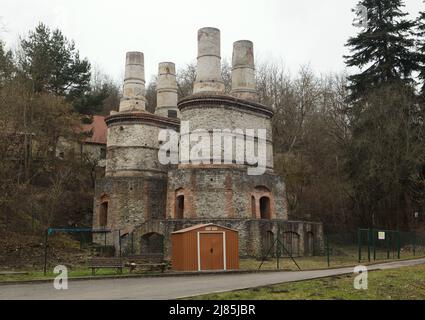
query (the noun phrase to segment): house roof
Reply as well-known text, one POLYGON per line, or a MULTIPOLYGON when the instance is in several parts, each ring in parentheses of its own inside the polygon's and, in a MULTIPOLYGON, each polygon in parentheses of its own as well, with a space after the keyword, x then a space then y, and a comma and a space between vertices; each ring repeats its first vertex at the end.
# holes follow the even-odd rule
POLYGON ((229 230, 237 232, 238 231, 227 227, 222 226, 212 223, 208 223, 210 224, 199 224, 185 229, 179 230, 175 232, 171 233, 174 234, 179 234, 188 232, 199 229, 211 226, 213 226, 229 230))
POLYGON ((85 139, 85 143, 107 144, 107 127, 104 116, 93 116, 93 122, 90 124, 83 124, 82 127, 83 132, 88 132, 92 131, 92 136, 85 139))

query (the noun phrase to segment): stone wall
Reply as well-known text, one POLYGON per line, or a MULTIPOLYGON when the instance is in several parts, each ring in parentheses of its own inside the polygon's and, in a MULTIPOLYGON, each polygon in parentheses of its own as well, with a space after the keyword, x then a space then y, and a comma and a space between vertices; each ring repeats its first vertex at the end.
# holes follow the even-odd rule
POLYGON ((161 128, 144 124, 122 124, 109 127, 108 132, 107 167, 107 175, 123 175, 126 171, 128 175, 145 174, 153 171, 166 172, 166 168, 161 165, 158 160, 158 154, 159 148, 158 135, 161 128))
MULTIPOLYGON (((239 99, 221 96, 214 97, 201 97, 197 99, 193 97, 193 106, 191 100, 184 100, 179 103, 181 113, 182 121, 188 121, 189 125, 189 131, 200 130, 208 131, 212 137, 213 130, 221 130, 228 129, 233 132, 236 129, 242 129, 244 134, 249 129, 255 129, 254 147, 256 152, 258 151, 258 134, 257 129, 266 129, 266 165, 268 170, 273 170, 273 144, 271 118, 272 114, 270 110, 253 107, 256 105, 238 105, 239 99)), ((236 161, 235 152, 235 142, 234 144, 232 160, 236 161)), ((184 137, 183 127, 181 133, 184 137)))
POLYGON ((168 176, 168 187, 167 218, 170 219, 176 218, 176 199, 178 195, 185 195, 184 217, 193 219, 202 218, 245 218, 261 217, 258 204, 259 200, 259 190, 264 190, 263 195, 270 196, 270 218, 277 218, 285 220, 288 218, 287 206, 284 195, 285 193, 285 186, 281 177, 270 173, 259 176, 248 176, 245 167, 240 168, 232 166, 226 167, 225 166, 215 167, 202 166, 198 168, 179 168, 174 170, 170 170, 168 176), (256 199, 256 207, 253 213, 252 200, 253 195, 256 199), (265 191, 269 191, 266 195, 265 191))
MULTIPOLYGON (((170 258, 172 253, 171 240, 171 236, 172 232, 200 224, 212 223, 239 231, 239 254, 241 258, 250 257, 261 258, 267 253, 279 235, 282 243, 290 250, 289 245, 285 240, 286 234, 290 233, 297 237, 298 252, 293 252, 295 256, 299 256, 318 255, 323 253, 323 226, 321 223, 305 222, 294 222, 277 219, 273 220, 233 219, 192 219, 188 220, 165 220, 149 221, 140 227, 136 228, 133 234, 133 254, 142 254, 142 238, 150 234, 163 235, 164 253, 165 258, 170 258), (267 237, 272 234, 271 242, 267 237), (308 244, 310 238, 313 246, 308 244)), ((275 247, 270 252, 269 257, 274 256, 276 252, 275 247)), ((121 249, 124 251, 131 252, 129 247, 121 249)))
MULTIPOLYGON (((106 228, 114 231, 108 237, 108 244, 118 245, 118 231, 120 231, 121 235, 130 232, 137 226, 141 225, 150 219, 165 219, 165 214, 167 175, 162 176, 142 177, 108 177, 101 179, 96 182, 94 203, 93 222, 93 228, 98 229, 106 228), (100 226, 100 215, 102 203, 107 203, 108 210, 107 226, 100 226)), ((103 235, 95 236, 96 242, 103 243, 104 239, 103 235)))

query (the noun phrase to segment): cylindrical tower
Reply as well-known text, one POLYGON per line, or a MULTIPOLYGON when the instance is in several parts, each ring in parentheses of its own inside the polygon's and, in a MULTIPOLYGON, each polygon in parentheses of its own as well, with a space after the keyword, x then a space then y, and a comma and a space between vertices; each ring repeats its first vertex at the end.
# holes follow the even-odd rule
POLYGON ((127 53, 125 77, 122 100, 120 105, 119 112, 113 112, 105 120, 108 127, 107 154, 105 178, 96 182, 93 222, 94 229, 104 227, 116 231, 108 241, 118 247, 118 233, 122 237, 136 226, 139 226, 149 220, 165 219, 166 203, 167 177, 168 167, 160 163, 158 155, 160 147, 158 137, 161 129, 171 129, 178 130, 180 120, 162 117, 145 111, 145 81, 143 52, 132 52, 127 53))
POLYGON ((141 52, 128 52, 126 56, 125 76, 123 90, 123 97, 120 105, 119 112, 138 112, 146 110, 145 85, 144 58, 144 54, 141 52))
POLYGON ((259 100, 256 88, 254 56, 254 47, 252 42, 248 40, 241 40, 234 43, 233 49, 232 68, 232 88, 231 95, 243 99, 255 101, 259 100))
POLYGON ((185 155, 184 140, 189 141, 190 156, 197 152, 192 151, 199 147, 199 140, 193 139, 195 134, 202 132, 209 138, 209 151, 198 158, 201 162, 181 162, 177 170, 169 171, 167 210, 169 219, 245 219, 266 217, 270 219, 287 217, 284 200, 284 185, 282 180, 273 173, 273 144, 271 120, 273 116, 273 109, 253 101, 256 94, 252 42, 236 42, 234 60, 234 95, 250 99, 242 99, 225 94, 220 68, 220 31, 214 28, 202 28, 198 34, 198 47, 199 54, 196 81, 194 87, 194 95, 181 100, 178 105, 181 112, 181 155, 185 155), (254 156, 263 160, 264 174, 250 176, 248 169, 256 167, 247 156, 254 156), (247 141, 251 139, 255 155, 247 153, 248 145, 247 141), (265 132, 265 136, 260 138, 259 129, 265 132), (216 138, 219 131, 223 137, 216 138), (242 141, 242 148, 237 146, 242 141))
POLYGON ((157 105, 155 113, 160 116, 172 118, 180 118, 180 112, 177 107, 178 97, 177 89, 176 70, 175 64, 171 62, 163 62, 159 64, 159 67, 157 85, 157 105))
POLYGON ((224 93, 225 90, 224 83, 221 73, 221 54, 220 31, 219 29, 207 27, 208 28, 203 28, 198 31, 198 54, 197 75, 194 87, 194 94, 210 92, 208 93, 224 93))

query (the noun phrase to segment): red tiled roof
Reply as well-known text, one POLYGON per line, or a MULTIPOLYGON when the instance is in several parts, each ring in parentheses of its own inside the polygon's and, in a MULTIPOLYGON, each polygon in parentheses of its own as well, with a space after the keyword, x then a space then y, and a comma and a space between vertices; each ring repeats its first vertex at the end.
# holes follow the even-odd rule
POLYGON ((83 124, 82 127, 83 132, 88 132, 92 131, 92 136, 85 139, 85 142, 90 143, 103 144, 107 145, 107 126, 105 122, 105 117, 103 116, 93 116, 93 122, 90 124, 83 124))

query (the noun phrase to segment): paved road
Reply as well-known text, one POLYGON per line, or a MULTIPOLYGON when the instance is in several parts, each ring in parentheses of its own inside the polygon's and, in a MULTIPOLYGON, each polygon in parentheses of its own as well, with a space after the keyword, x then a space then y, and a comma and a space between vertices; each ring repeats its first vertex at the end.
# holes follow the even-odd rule
MULTIPOLYGON (((342 269, 294 272, 281 272, 250 274, 239 274, 192 276, 186 276, 155 278, 142 278, 103 280, 80 281, 69 281, 69 290, 63 291, 54 290, 52 283, 14 285, 0 286, 0 299, 38 299, 42 300, 65 299, 73 300, 98 299, 114 300, 119 299, 153 300, 162 299, 174 299, 204 294, 236 290, 281 283, 352 273, 354 268, 340 268, 342 269)), ((369 266, 369 270, 390 269, 425 264, 425 259, 411 260, 369 266)))

